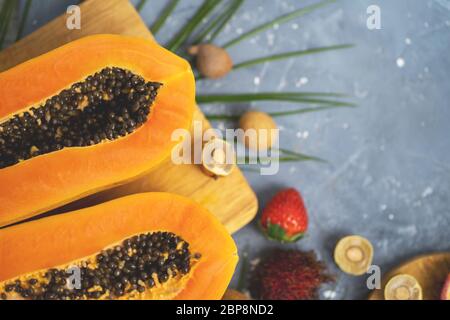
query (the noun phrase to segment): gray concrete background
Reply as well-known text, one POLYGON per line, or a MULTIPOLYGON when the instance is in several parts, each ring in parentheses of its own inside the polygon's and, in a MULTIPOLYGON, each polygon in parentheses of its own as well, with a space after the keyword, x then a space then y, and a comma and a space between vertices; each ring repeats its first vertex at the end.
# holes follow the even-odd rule
MULTIPOLYGON (((283 164, 278 175, 265 177, 249 172, 245 173, 259 197, 261 208, 280 187, 296 187, 304 194, 311 220, 308 236, 293 246, 316 251, 338 278, 337 284, 324 290, 323 299, 361 299, 367 296, 364 277, 352 277, 342 274, 332 262, 332 252, 337 239, 348 234, 359 234, 371 239, 375 250, 374 263, 380 266, 383 272, 406 259, 424 253, 450 249, 450 215, 449 211, 450 173, 450 77, 450 0, 343 0, 338 3, 296 20, 276 27, 232 48, 230 52, 236 62, 268 54, 342 43, 352 43, 357 46, 353 49, 270 63, 234 72, 223 80, 200 82, 198 92, 318 91, 346 92, 352 95, 359 107, 277 119, 281 131, 281 145, 286 148, 326 158, 331 164, 305 163, 283 164), (366 9, 371 3, 381 7, 382 30, 370 31, 366 28, 366 9)), ((317 1, 273 0, 247 0, 243 7, 215 42, 219 45, 256 25, 276 16, 317 1)), ((34 2, 26 30, 30 32, 63 12, 72 1, 39 0, 34 2)), ((234 235, 242 254, 247 251, 252 261, 265 249, 279 245, 266 241, 253 223, 234 235)), ((157 38, 163 43, 181 26, 202 1, 183 0, 157 38)), ((238 106, 202 106, 208 112, 252 107, 268 110, 280 110, 296 108, 292 104, 270 102, 238 106)), ((142 12, 143 19, 150 24, 166 1, 151 0, 142 12)), ((214 123, 219 128, 233 126, 229 123, 214 123)))

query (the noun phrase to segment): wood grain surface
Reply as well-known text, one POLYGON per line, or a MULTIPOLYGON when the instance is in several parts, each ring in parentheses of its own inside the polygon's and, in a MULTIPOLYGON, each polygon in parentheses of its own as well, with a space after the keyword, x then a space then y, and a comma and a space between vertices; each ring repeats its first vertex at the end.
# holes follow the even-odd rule
MULTIPOLYGON (((174 165, 169 159, 153 172, 135 181, 75 202, 57 210, 51 213, 59 213, 94 204, 125 195, 138 192, 157 191, 171 192, 190 197, 205 206, 221 220, 230 232, 234 232, 241 228, 251 221, 256 214, 258 207, 257 198, 238 168, 229 176, 215 179, 204 174, 198 165, 174 165)), ((86 0, 81 5, 81 30, 68 30, 66 26, 66 16, 62 15, 46 25, 0 53, 0 71, 3 71, 29 59, 49 51, 66 43, 84 36, 103 33, 131 35, 152 39, 152 35, 132 5, 126 0, 86 0)), ((194 120, 203 121, 204 129, 211 127, 198 108, 194 120)))
POLYGON ((423 298, 426 300, 438 300, 440 297, 441 290, 447 277, 450 272, 450 253, 438 253, 417 257, 403 264, 392 270, 383 277, 381 290, 375 290, 369 297, 370 300, 384 300, 384 288, 387 282, 394 276, 401 274, 407 274, 416 278, 423 290, 423 298))

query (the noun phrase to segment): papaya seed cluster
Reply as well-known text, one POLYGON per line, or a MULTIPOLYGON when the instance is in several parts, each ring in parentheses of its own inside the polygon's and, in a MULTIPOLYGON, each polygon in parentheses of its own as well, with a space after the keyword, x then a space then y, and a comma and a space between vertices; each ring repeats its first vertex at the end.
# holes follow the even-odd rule
POLYGON ((88 77, 84 81, 75 83, 71 87, 50 98, 42 105, 30 108, 26 111, 15 115, 0 124, 0 169, 14 165, 21 161, 69 147, 84 147, 94 145, 104 141, 117 139, 133 132, 146 122, 150 112, 150 108, 156 97, 161 84, 156 82, 146 82, 144 78, 127 70, 115 67, 108 67, 88 77))
POLYGON ((119 245, 103 251, 96 255, 94 260, 79 261, 80 279, 80 287, 68 286, 69 277, 66 269, 58 268, 46 270, 43 277, 36 277, 32 275, 12 280, 4 284, 3 288, 0 292, 0 298, 8 300, 12 293, 24 299, 41 300, 70 300, 101 299, 116 299, 128 294, 138 294, 163 284, 177 275, 183 277, 191 271, 192 263, 200 259, 201 254, 191 254, 188 243, 173 233, 167 232, 152 232, 138 235, 125 240, 119 245))

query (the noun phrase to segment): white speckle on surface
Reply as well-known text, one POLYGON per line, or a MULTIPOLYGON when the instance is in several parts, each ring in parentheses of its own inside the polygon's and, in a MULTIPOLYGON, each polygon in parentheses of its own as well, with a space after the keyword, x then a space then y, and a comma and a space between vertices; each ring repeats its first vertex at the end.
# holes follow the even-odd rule
POLYGON ((399 68, 403 68, 405 65, 405 61, 402 57, 398 57, 400 58, 397 58, 396 63, 399 68))
POLYGON ((394 214, 389 214, 388 217, 388 219, 392 221, 392 219, 393 221, 395 217, 394 214))
POLYGON ((323 297, 326 299, 332 299, 336 298, 337 293, 335 291, 331 290, 325 290, 323 293, 323 297))
POLYGON ((297 170, 298 169, 294 166, 292 166, 289 168, 289 172, 292 174, 296 172, 297 170))
POLYGON ((303 131, 305 132, 298 131, 296 134, 297 138, 306 139, 309 137, 309 131, 303 131))
POLYGON ((377 247, 380 248, 381 251, 386 251, 389 247, 389 240, 387 239, 383 239, 381 240, 377 243, 376 244, 377 247))
POLYGON ((354 93, 357 98, 361 98, 362 99, 366 98, 369 92, 367 91, 369 90, 365 90, 361 88, 360 89, 360 84, 357 82, 355 82, 354 85, 354 93))
POLYGON ((287 85, 288 84, 285 77, 283 77, 280 81, 277 89, 278 91, 282 91, 287 85))
POLYGON ((299 29, 299 25, 297 23, 293 23, 291 26, 293 30, 298 30, 299 29))
POLYGON ((239 36, 240 35, 243 33, 243 29, 241 28, 236 28, 236 32, 239 36))
POLYGON ((425 73, 429 73, 429 71, 430 71, 428 67, 425 67, 424 70, 425 73))
POLYGON ((346 130, 350 128, 350 125, 348 123, 344 123, 342 126, 343 129, 346 130))
POLYGON ((280 29, 279 28, 279 24, 277 23, 273 25, 273 29, 276 30, 280 29))
POLYGON ((422 193, 422 198, 426 198, 433 194, 434 191, 432 187, 430 187, 430 186, 426 188, 422 193))
POLYGON ((387 205, 385 204, 381 204, 379 207, 380 211, 384 212, 385 211, 387 210, 387 205))
POLYGON ((309 81, 310 80, 306 77, 301 77, 301 78, 297 80, 299 81, 296 81, 295 85, 297 86, 295 87, 300 87, 306 85, 309 81))
POLYGON ((412 206, 415 207, 421 207, 422 205, 422 201, 418 200, 414 202, 413 202, 412 206))
POLYGON ((406 38, 405 41, 405 42, 407 45, 411 45, 412 44, 412 40, 410 38, 406 38))
POLYGON ((402 183, 394 177, 392 176, 388 176, 386 179, 386 180, 392 187, 399 188, 402 186, 402 183))
POLYGON ((230 23, 227 23, 225 27, 223 32, 225 33, 223 34, 229 34, 232 28, 230 23))
POLYGON ((303 37, 305 41, 309 40, 311 36, 312 35, 308 32, 306 30, 303 34, 303 37))
POLYGON ((260 258, 255 258, 254 260, 253 258, 250 262, 250 266, 253 268, 257 266, 260 262, 260 258))
POLYGON ((283 1, 282 3, 281 1, 282 8, 286 10, 290 9, 291 11, 292 9, 288 7, 290 7, 288 3, 283 1))
POLYGON ((267 33, 267 42, 268 46, 273 46, 275 41, 275 34, 271 33, 267 33))
POLYGON ((417 233, 417 227, 414 225, 407 225, 409 226, 399 227, 397 231, 399 235, 406 236, 412 237, 416 235, 417 233))
POLYGON ((373 181, 373 177, 371 176, 366 176, 363 182, 362 186, 365 187, 369 186, 373 181))
POLYGON ((253 81, 255 86, 259 86, 261 82, 261 81, 260 77, 254 77, 253 81))

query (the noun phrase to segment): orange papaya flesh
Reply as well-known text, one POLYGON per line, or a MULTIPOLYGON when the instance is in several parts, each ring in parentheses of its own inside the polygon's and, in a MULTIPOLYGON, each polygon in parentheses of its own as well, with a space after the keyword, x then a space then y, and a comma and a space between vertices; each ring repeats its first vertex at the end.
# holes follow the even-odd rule
POLYGON ((231 279, 238 259, 236 247, 231 237, 217 219, 203 207, 184 197, 165 193, 147 193, 129 196, 89 208, 21 224, 0 230, 0 258, 2 265, 0 272, 0 298, 5 299, 221 299, 231 279))
POLYGON ((149 171, 170 155, 170 151, 176 143, 170 138, 175 129, 188 129, 191 125, 195 104, 195 81, 188 63, 150 40, 112 35, 95 35, 78 40, 22 64, 0 74, 0 170, 0 227, 34 216, 88 195, 131 180, 149 171))

